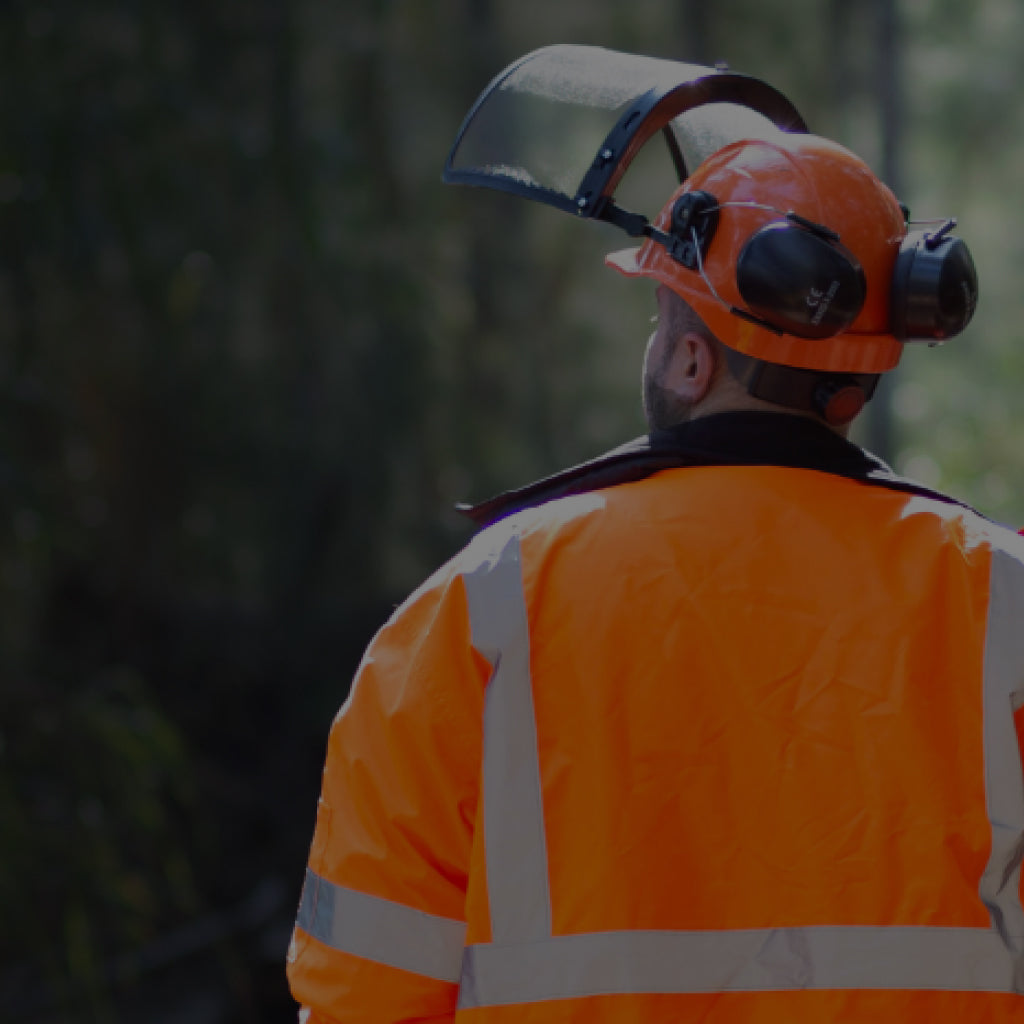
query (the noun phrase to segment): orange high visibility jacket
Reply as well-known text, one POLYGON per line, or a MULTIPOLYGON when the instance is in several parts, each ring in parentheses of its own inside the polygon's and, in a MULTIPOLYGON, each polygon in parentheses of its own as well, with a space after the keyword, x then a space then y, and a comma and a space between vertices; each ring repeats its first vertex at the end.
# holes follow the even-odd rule
POLYGON ((399 1021, 777 1024, 1024 1022, 1024 767, 1024 539, 960 506, 812 469, 775 466, 711 465, 676 469, 527 508, 486 529, 402 605, 372 643, 332 730, 313 842, 289 962, 290 985, 310 1024, 399 1021))

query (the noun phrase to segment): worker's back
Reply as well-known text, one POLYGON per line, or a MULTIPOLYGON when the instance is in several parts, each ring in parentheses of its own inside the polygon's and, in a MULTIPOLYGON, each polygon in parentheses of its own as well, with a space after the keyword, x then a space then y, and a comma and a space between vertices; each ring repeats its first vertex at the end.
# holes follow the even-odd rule
MULTIPOLYGON (((471 871, 468 976, 462 1006, 560 1000, 529 1020, 576 1020, 566 999, 579 999, 579 1020, 772 1021, 1022 1019, 1024 1000, 976 992, 1013 988, 1009 945, 1023 945, 1019 866, 1024 788, 1011 702, 1024 688, 1024 567, 996 548, 1017 540, 958 507, 799 469, 718 467, 664 472, 644 481, 564 500, 521 516, 520 560, 529 634, 535 747, 527 702, 508 700, 490 726, 517 747, 487 777, 483 819, 499 818, 471 871), (993 616, 989 594, 992 572, 1012 600, 993 616), (530 758, 540 764, 538 777, 522 769, 530 758)), ((497 678, 508 688, 531 681, 497 678)))
POLYGON ((335 724, 291 969, 293 991, 331 1020, 447 1019, 505 1022, 911 1022, 1020 1021, 1024 1015, 1020 860, 1024 846, 1024 778, 1018 737, 1024 722, 1024 540, 954 505, 816 471, 772 466, 669 469, 643 480, 552 501, 496 523, 412 596, 370 647, 348 705, 335 724))

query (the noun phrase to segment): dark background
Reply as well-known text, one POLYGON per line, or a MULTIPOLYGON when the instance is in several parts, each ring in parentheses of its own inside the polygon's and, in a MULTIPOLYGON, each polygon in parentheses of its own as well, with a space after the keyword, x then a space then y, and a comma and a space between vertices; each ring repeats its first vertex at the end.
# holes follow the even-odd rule
POLYGON ((891 383, 867 433, 900 467, 1010 520, 1024 518, 1015 381, 1021 379, 1013 257, 1018 251, 1014 198, 1020 21, 1010 0, 964 4, 688 2, 416 2, 6 0, 0 4, 0 914, 0 1021, 33 1024, 139 1021, 155 1024, 246 1024, 293 1019, 283 962, 308 848, 327 730, 367 640, 405 594, 470 535, 451 506, 527 481, 640 433, 638 366, 653 307, 648 289, 604 271, 600 256, 624 239, 501 195, 442 187, 439 171, 464 113, 491 76, 526 51, 551 42, 584 42, 709 64, 722 59, 783 89, 815 129, 854 147, 913 199, 962 215, 992 302, 977 318, 972 353, 891 383))

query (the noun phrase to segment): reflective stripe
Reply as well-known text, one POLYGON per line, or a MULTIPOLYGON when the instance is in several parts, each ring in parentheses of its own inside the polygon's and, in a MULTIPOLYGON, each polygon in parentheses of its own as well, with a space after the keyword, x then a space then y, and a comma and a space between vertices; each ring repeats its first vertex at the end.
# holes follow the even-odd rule
POLYGON ((484 831, 492 938, 494 942, 519 942, 545 938, 551 934, 551 915, 537 735, 530 672, 530 647, 518 536, 511 535, 492 558, 464 577, 473 645, 493 665, 485 699, 483 750, 484 831))
POLYGON ((400 904, 336 885, 307 869, 297 920, 297 924, 316 939, 335 950, 444 982, 455 983, 459 980, 466 930, 464 922, 436 916, 400 904))
POLYGON ((505 946, 478 945, 467 948, 459 997, 459 1009, 611 994, 682 994, 829 989, 935 990, 1012 993, 1014 964, 995 931, 979 929, 872 927, 820 927, 796 929, 680 932, 614 932, 557 937, 527 945, 505 946))
POLYGON ((1006 946, 1016 955, 1018 990, 1024 992, 1024 910, 1020 898, 1021 862, 1024 851, 1024 770, 1012 713, 1024 694, 1024 567, 1005 552, 995 551, 992 556, 989 611, 984 666, 984 733, 987 811, 992 830, 992 847, 989 861, 978 888, 993 924, 1006 946))

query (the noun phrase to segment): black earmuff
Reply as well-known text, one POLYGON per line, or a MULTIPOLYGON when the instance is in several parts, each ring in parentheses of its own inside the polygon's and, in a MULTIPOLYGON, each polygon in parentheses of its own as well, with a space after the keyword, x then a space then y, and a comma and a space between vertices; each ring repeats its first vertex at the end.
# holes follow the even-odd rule
MULTIPOLYGON (((736 261, 735 280, 746 309, 725 304, 733 314, 774 332, 809 339, 827 339, 848 330, 861 312, 867 296, 866 276, 856 256, 840 242, 839 234, 798 214, 776 210, 782 217, 765 225, 746 240, 736 261)), ((961 332, 971 320, 977 303, 978 285, 976 270, 966 243, 950 233, 956 222, 950 219, 934 232, 912 231, 903 241, 894 267, 890 299, 890 330, 900 341, 940 342, 961 332)), ((646 233, 663 245, 676 261, 701 275, 717 299, 722 302, 702 269, 723 207, 761 204, 726 201, 722 204, 708 191, 682 193, 673 206, 668 234, 651 229, 646 233)))
MULTIPOLYGON (((866 276, 853 254, 839 243, 839 236, 828 228, 793 213, 778 212, 784 217, 758 230, 744 244, 736 264, 736 284, 748 309, 730 308, 734 314, 775 332, 815 339, 831 337, 845 330, 858 315, 866 297, 866 276)), ((718 225, 719 210, 724 206, 745 204, 720 203, 713 194, 700 190, 681 194, 672 208, 669 234, 654 234, 676 261, 699 273, 718 225)))
POLYGON ((919 231, 909 233, 903 242, 894 269, 891 298, 891 329, 895 337, 902 341, 940 342, 961 332, 973 318, 978 296, 978 280, 973 260, 965 242, 949 233, 956 223, 950 219, 937 231, 930 233, 919 231))
POLYGON ((838 234, 791 214, 786 219, 770 223, 753 234, 744 245, 737 260, 736 277, 738 290, 750 310, 784 332, 801 338, 818 339, 832 337, 847 329, 861 312, 866 296, 866 279, 862 268, 854 255, 839 242, 838 234))

